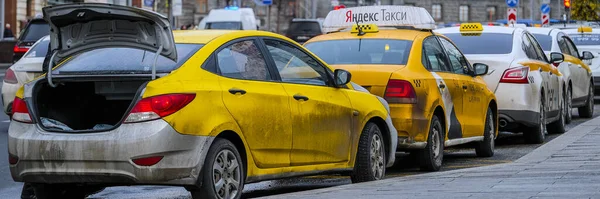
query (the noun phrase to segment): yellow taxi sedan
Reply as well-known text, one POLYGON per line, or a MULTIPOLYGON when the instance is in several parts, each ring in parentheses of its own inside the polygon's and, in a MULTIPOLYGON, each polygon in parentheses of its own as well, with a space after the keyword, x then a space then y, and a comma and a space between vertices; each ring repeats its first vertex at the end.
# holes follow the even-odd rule
POLYGON ((26 84, 18 92, 13 104, 14 112, 8 134, 9 167, 14 181, 31 183, 38 198, 81 198, 106 186, 147 184, 185 186, 195 198, 240 198, 245 183, 296 176, 336 173, 351 176, 353 183, 382 179, 386 168, 393 165, 397 138, 386 101, 351 83, 351 73, 341 69, 333 70, 313 54, 284 36, 262 31, 198 31, 172 32, 165 16, 136 8, 101 4, 67 4, 43 8, 44 15, 52 28, 51 57, 47 75, 26 84))
POLYGON ((488 66, 484 64, 471 64, 454 44, 446 37, 432 33, 435 22, 424 8, 397 6, 366 6, 330 11, 323 25, 332 32, 314 38, 306 42, 305 46, 333 67, 350 71, 353 75, 353 81, 364 87, 372 93, 385 98, 390 105, 392 120, 398 132, 398 151, 414 151, 419 154, 421 169, 438 171, 442 164, 444 147, 473 142, 478 156, 491 157, 494 152, 494 139, 497 134, 497 106, 495 96, 487 87, 481 76, 487 73, 488 66), (365 21, 370 24, 356 24, 365 21))

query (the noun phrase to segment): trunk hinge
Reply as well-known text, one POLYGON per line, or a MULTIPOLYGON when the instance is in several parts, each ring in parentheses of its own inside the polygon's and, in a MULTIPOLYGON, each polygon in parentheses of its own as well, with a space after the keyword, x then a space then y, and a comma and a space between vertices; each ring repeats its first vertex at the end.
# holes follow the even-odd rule
POLYGON ((52 81, 52 71, 54 60, 55 57, 58 52, 59 51, 54 51, 50 58, 48 65, 47 75, 46 75, 48 83, 51 87, 55 88, 56 86, 52 81))
POLYGON ((163 48, 162 44, 158 49, 155 55, 154 62, 152 68, 152 80, 156 79, 156 66, 157 60, 160 55, 160 52, 162 52, 163 48))

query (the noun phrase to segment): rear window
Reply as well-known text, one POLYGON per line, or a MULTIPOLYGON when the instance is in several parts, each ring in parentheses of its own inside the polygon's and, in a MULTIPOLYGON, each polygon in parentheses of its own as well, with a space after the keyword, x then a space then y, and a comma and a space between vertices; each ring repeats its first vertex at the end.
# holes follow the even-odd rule
POLYGON ((318 22, 292 22, 288 30, 288 34, 300 33, 311 34, 321 34, 321 28, 318 22))
POLYGON ((306 44, 306 48, 313 52, 327 63, 332 65, 337 64, 380 64, 401 65, 405 65, 412 45, 412 41, 406 40, 376 39, 349 39, 345 40, 337 40, 323 41, 306 44))
POLYGON ((234 30, 240 30, 242 29, 242 25, 241 22, 209 22, 211 23, 206 23, 206 29, 217 29, 234 30))
MULTIPOLYGON (((151 73, 154 60, 155 53, 138 49, 130 48, 102 48, 84 52, 75 56, 54 71, 53 74, 79 74, 77 73, 92 74, 147 74, 151 73)), ((160 73, 169 72, 178 68, 197 51, 204 45, 199 44, 176 44, 178 61, 176 62, 160 55, 156 64, 156 71, 160 73)))
POLYGON ((41 41, 28 50, 24 57, 30 57, 28 58, 37 57, 45 57, 48 51, 48 48, 50 41, 51 40, 47 39, 41 41))
POLYGON ((552 37, 548 35, 544 34, 533 34, 535 38, 541 46, 544 51, 551 51, 552 43, 552 37))
POLYGON ((39 22, 34 23, 32 22, 25 31, 23 36, 21 40, 24 41, 36 41, 45 36, 50 34, 50 28, 48 24, 47 23, 39 22))
POLYGON ((600 45, 600 34, 570 34, 569 37, 571 38, 575 45, 600 45))
POLYGON ((449 34, 443 34, 451 39, 464 54, 509 54, 512 52, 513 40, 513 34, 491 33, 484 33, 478 36, 464 36, 459 33, 451 33, 449 34))

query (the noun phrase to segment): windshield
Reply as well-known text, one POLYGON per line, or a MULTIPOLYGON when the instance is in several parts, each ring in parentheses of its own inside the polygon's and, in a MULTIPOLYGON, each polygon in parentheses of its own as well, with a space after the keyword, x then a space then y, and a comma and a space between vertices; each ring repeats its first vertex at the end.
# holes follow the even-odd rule
POLYGON ((50 41, 49 39, 44 39, 46 40, 43 40, 38 43, 30 48, 24 56, 25 57, 31 58, 36 57, 45 57, 47 53, 50 41))
POLYGON ((449 34, 443 34, 451 39, 464 54, 509 54, 512 52, 513 40, 513 34, 491 33, 484 33, 478 36, 464 36, 460 33, 451 33, 449 34))
POLYGON ((569 37, 571 38, 575 45, 600 45, 600 34, 570 34, 569 37))
MULTIPOLYGON (((53 71, 53 74, 71 74, 75 73, 96 74, 150 74, 153 66, 155 53, 147 51, 131 48, 115 47, 117 48, 103 48, 93 50, 79 54, 53 71)), ((169 72, 178 68, 198 50, 204 45, 199 44, 176 44, 178 58, 177 63, 163 56, 159 57, 156 64, 156 71, 159 73, 169 72)))
POLYGON ((45 36, 50 34, 50 28, 48 24, 43 22, 38 22, 34 23, 32 22, 29 26, 24 33, 22 40, 25 41, 36 41, 45 36))
POLYGON ((348 39, 346 40, 337 40, 323 41, 306 44, 306 48, 313 52, 327 63, 332 65, 339 64, 382 64, 405 65, 412 45, 412 41, 406 40, 376 39, 348 39))
POLYGON ((321 28, 318 22, 293 22, 290 24, 290 28, 288 30, 288 34, 300 33, 311 34, 321 34, 321 28))
POLYGON ((209 22, 211 23, 206 23, 206 29, 218 29, 235 30, 240 30, 242 29, 242 25, 241 22, 209 22))
POLYGON ((533 34, 535 38, 541 46, 544 51, 551 51, 552 45, 552 37, 548 35, 544 34, 533 34))

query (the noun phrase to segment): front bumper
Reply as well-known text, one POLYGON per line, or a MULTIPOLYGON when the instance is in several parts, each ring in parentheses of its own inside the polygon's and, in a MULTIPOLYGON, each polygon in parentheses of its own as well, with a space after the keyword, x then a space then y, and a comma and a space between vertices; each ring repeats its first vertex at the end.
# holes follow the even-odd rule
POLYGON ((191 185, 196 183, 207 152, 214 137, 182 135, 176 132, 166 121, 160 119, 148 122, 129 124, 123 124, 119 127, 109 132, 75 134, 71 133, 57 133, 45 132, 35 124, 28 124, 12 121, 9 128, 8 137, 8 147, 9 154, 17 156, 20 160, 14 165, 9 165, 11 174, 15 181, 24 182, 47 183, 75 183, 128 185, 139 184, 174 185, 191 185), (153 166, 139 166, 133 163, 133 159, 153 156, 163 156, 162 160, 153 166))

